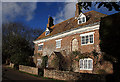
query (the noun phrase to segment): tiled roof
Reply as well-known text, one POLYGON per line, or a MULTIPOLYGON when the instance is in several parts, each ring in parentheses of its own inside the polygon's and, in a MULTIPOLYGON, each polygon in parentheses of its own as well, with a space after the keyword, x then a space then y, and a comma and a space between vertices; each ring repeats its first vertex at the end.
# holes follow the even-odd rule
POLYGON ((49 35, 45 36, 45 32, 42 33, 36 40, 42 39, 52 35, 56 35, 55 34, 63 32, 68 30, 82 26, 83 26, 95 23, 100 21, 100 18, 103 17, 108 16, 106 14, 102 14, 102 13, 95 11, 91 10, 93 11, 90 11, 83 14, 86 16, 87 20, 87 22, 82 24, 78 24, 77 19, 74 18, 76 17, 73 17, 60 23, 55 25, 49 28, 53 29, 53 30, 49 35))

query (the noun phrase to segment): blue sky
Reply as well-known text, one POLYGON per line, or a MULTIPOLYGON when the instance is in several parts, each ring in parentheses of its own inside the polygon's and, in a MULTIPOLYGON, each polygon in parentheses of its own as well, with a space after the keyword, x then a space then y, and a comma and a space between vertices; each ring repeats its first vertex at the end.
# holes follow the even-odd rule
MULTIPOLYGON (((21 22, 28 26, 28 27, 33 28, 41 28, 45 30, 48 20, 48 17, 51 16, 52 16, 54 20, 54 24, 60 23, 61 22, 74 16, 75 14, 75 4, 77 3, 73 2, 18 2, 20 3, 16 2, 3 2, 2 5, 2 20, 4 23, 13 21, 17 22, 21 22)), ((96 6, 93 6, 89 9, 91 10, 86 10, 82 9, 83 13, 86 12, 93 10, 94 10, 108 15, 113 14, 118 12, 114 10, 112 11, 108 11, 106 8, 102 7, 99 9, 98 10, 96 6)))

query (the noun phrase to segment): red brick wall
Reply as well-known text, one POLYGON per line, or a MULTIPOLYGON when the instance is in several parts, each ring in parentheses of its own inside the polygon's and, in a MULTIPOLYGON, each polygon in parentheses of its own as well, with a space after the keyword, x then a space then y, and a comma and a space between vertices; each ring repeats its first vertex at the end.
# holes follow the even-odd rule
MULTIPOLYGON (((60 51, 65 50, 67 55, 68 54, 71 52, 72 46, 72 41, 73 39, 77 39, 78 41, 78 51, 79 49, 82 53, 94 51, 92 50, 94 49, 98 51, 100 50, 99 47, 99 30, 95 30, 93 31, 86 32, 80 33, 76 33, 78 34, 71 35, 64 37, 56 39, 51 40, 44 42, 42 43, 44 43, 43 48, 43 50, 42 51, 38 51, 38 45, 35 45, 35 49, 34 54, 39 53, 45 55, 49 55, 54 51, 60 51), (86 45, 81 45, 81 38, 80 34, 89 33, 90 32, 95 32, 94 35, 94 44, 86 45), (56 50, 56 41, 54 41, 59 39, 63 39, 61 41, 61 48, 57 48, 56 50)), ((40 44, 39 42, 38 44, 40 44)))
MULTIPOLYGON (((53 51, 57 51, 61 52, 62 55, 67 59, 68 56, 69 58, 69 55, 72 50, 72 41, 73 39, 77 39, 78 41, 78 50, 82 52, 83 53, 87 52, 91 52, 95 49, 98 53, 100 51, 99 44, 100 40, 99 39, 99 30, 93 30, 95 31, 90 31, 81 33, 77 33, 73 35, 66 36, 61 38, 49 40, 50 41, 42 42, 44 43, 43 48, 43 50, 42 51, 38 51, 38 44, 40 44, 39 42, 36 46, 35 44, 35 49, 34 54, 39 53, 41 54, 39 55, 35 55, 34 60, 35 62, 36 60, 35 64, 36 63, 38 62, 36 61, 38 57, 39 59, 40 57, 40 55, 48 55, 48 58, 52 53, 53 51), (95 32, 94 35, 94 44, 85 45, 81 45, 81 38, 80 34, 88 33, 91 32, 95 32), (57 48, 56 50, 56 41, 54 41, 59 39, 63 39, 61 41, 61 48, 57 48)), ((106 65, 101 66, 103 65, 98 65, 97 68, 94 64, 93 68, 95 68, 91 71, 82 71, 84 70, 80 71, 79 68, 79 63, 77 62, 78 63, 74 63, 76 64, 76 68, 73 70, 77 72, 88 73, 98 73, 96 72, 100 69, 103 69, 105 66, 106 65), (103 68, 101 68, 102 66, 103 68)), ((112 73, 111 69, 112 69, 112 66, 110 63, 109 66, 111 66, 111 68, 109 69, 108 69, 109 71, 106 72, 112 73)), ((93 61, 95 62, 96 61, 93 57, 93 61)))

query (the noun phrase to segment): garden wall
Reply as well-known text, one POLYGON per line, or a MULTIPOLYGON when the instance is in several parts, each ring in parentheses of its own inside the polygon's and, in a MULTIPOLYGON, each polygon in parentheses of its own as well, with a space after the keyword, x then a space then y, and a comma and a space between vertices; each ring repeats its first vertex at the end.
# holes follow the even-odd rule
POLYGON ((12 63, 10 63, 9 67, 14 68, 14 64, 12 63))
POLYGON ((65 71, 56 70, 48 69, 44 69, 44 77, 46 77, 60 80, 100 80, 105 81, 105 75, 91 74, 89 74, 85 73, 87 74, 75 72, 65 71))
POLYGON ((25 72, 32 74, 38 75, 38 68, 28 66, 20 65, 19 66, 19 70, 25 72))

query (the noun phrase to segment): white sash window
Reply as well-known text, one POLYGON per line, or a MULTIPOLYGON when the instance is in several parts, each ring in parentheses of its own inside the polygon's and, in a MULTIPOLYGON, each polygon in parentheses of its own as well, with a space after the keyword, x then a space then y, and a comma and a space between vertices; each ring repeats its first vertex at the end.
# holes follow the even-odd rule
POLYGON ((56 40, 56 48, 61 48, 61 40, 63 39, 58 39, 60 40, 56 40))
POLYGON ((81 45, 83 45, 94 44, 94 32, 90 32, 90 33, 81 34, 80 37, 81 35, 81 45))
POLYGON ((93 60, 90 58, 86 58, 84 59, 80 59, 79 64, 80 66, 80 70, 93 70, 93 60))

